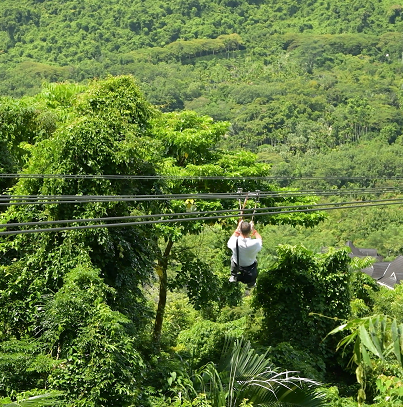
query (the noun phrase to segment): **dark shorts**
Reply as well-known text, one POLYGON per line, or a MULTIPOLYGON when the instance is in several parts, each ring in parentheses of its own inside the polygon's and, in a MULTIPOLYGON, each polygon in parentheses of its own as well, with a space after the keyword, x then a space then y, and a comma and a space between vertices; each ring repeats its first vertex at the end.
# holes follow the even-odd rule
POLYGON ((231 259, 231 273, 232 275, 237 277, 237 281, 247 284, 255 283, 256 282, 257 274, 257 261, 255 261, 252 265, 248 266, 244 266, 238 267, 236 263, 231 259))

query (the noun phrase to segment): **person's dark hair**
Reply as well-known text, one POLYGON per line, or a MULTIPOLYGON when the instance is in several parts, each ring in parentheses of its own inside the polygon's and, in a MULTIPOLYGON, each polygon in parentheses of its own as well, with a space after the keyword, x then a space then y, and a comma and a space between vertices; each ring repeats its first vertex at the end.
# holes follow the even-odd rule
POLYGON ((243 236, 250 234, 251 230, 251 226, 249 222, 245 221, 243 221, 240 226, 240 230, 243 236))

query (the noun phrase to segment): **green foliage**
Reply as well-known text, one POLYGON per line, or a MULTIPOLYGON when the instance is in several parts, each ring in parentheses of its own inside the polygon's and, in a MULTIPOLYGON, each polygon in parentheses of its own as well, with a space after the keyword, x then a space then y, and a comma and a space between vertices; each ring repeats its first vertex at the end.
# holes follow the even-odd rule
MULTIPOLYGON (((9 150, 7 145, 7 141, 3 139, 0 139, 0 149, 2 153, 0 159, 0 174, 11 173, 15 173, 16 168, 15 167, 15 163, 9 150)), ((0 178, 0 193, 3 193, 11 184, 10 179, 0 178)))
POLYGON ((42 84, 42 91, 35 97, 40 101, 44 100, 47 107, 54 109, 67 109, 73 107, 77 99, 78 94, 84 92, 87 88, 87 86, 78 84, 65 82, 66 83, 46 83, 46 82, 42 84))
MULTIPOLYGON (((399 147, 396 143, 391 145, 379 142, 379 140, 371 142, 363 142, 360 149, 355 146, 344 146, 344 147, 325 154, 320 154, 313 157, 304 156, 299 159, 297 158, 288 164, 283 163, 273 168, 273 175, 279 176, 318 177, 324 177, 329 179, 325 181, 322 181, 324 185, 339 188, 357 186, 367 187, 372 186, 370 180, 363 179, 361 183, 355 183, 347 178, 362 177, 383 177, 387 178, 399 176, 401 172, 399 161, 399 147), (342 173, 345 179, 331 179, 335 173, 342 173)), ((306 187, 313 187, 312 182, 307 181, 304 183, 306 187)))
POLYGON ((37 387, 45 388, 47 384, 47 377, 54 368, 56 364, 49 355, 41 354, 42 347, 39 342, 28 339, 16 340, 16 338, 0 342, 0 370, 2 373, 0 381, 0 387, 1 389, 0 396, 15 395, 20 392, 37 387))
POLYGON ((353 359, 357 364, 372 365, 369 356, 368 351, 373 355, 383 360, 390 354, 394 356, 401 366, 402 360, 402 353, 400 337, 401 337, 403 328, 402 324, 398 324, 396 320, 383 315, 375 315, 373 316, 349 321, 345 324, 341 325, 328 334, 334 334, 341 331, 348 330, 352 332, 339 342, 338 348, 344 348, 351 343, 355 342, 353 359))
POLYGON ((403 291, 403 287, 399 283, 394 290, 390 290, 385 287, 381 287, 379 291, 374 294, 374 302, 373 313, 387 315, 392 318, 396 318, 399 324, 403 322, 403 317, 402 310, 399 304, 401 304, 403 291))
MULTIPOLYGON (((42 93, 22 100, 0 99, 0 172, 38 173, 205 176, 329 177, 327 181, 307 181, 296 184, 281 180, 281 187, 303 188, 380 186, 372 181, 355 182, 334 178, 334 174, 382 178, 402 175, 401 149, 402 141, 401 92, 403 14, 401 5, 388 1, 318 1, 192 0, 113 2, 65 0, 22 1, 3 0, 0 15, 0 94, 17 97, 42 93), (113 78, 106 75, 135 74, 138 84, 129 76, 113 78), (169 114, 160 115, 145 99, 169 114), (108 78, 87 83, 92 78, 108 78)), ((61 369, 61 386, 71 379, 76 388, 70 395, 73 400, 84 376, 82 403, 93 403, 116 394, 105 388, 122 386, 121 405, 137 399, 137 388, 129 383, 129 375, 142 376, 119 362, 118 353, 89 362, 89 348, 115 345, 136 357, 145 325, 149 327, 151 314, 142 288, 152 280, 154 260, 167 267, 170 279, 179 271, 175 286, 186 291, 192 303, 210 317, 223 321, 251 318, 248 309, 219 312, 224 305, 240 303, 241 291, 225 284, 226 265, 225 239, 221 237, 207 245, 186 239, 208 229, 204 221, 176 225, 30 235, 4 238, 1 244, 0 289, 0 338, 8 348, 12 339, 18 344, 34 336, 44 341, 51 351, 80 372, 77 378, 61 369), (64 355, 71 343, 76 350, 70 362, 64 355), (115 368, 122 371, 114 384, 109 376, 115 368), (119 327, 114 335, 108 331, 106 320, 119 327), (92 367, 101 371, 100 382, 94 382, 92 367), (103 321, 98 331, 90 312, 103 321), (137 344, 129 342, 134 329, 137 344), (77 360, 89 363, 87 371, 77 360)), ((356 317, 378 312, 403 321, 400 286, 392 292, 378 287, 362 273, 352 273, 352 286, 348 287, 343 254, 309 260, 309 252, 290 253, 290 260, 270 280, 263 271, 259 280, 276 301, 262 291, 264 340, 273 339, 283 366, 321 376, 324 358, 331 358, 329 339, 317 345, 334 322, 309 313, 314 312, 334 318, 348 318, 350 303, 356 317)), ((318 213, 281 214, 259 218, 268 243, 261 254, 261 270, 270 267, 277 243, 303 244, 318 252, 325 246, 343 246, 346 240, 358 241, 361 247, 372 247, 391 259, 402 253, 402 222, 399 206, 328 212, 328 219, 318 213), (303 230, 305 226, 316 226, 314 231, 303 230)), ((281 189, 277 186, 251 181, 177 180, 167 183, 93 179, 66 180, 22 180, 11 192, 19 194, 123 194, 245 191, 281 189)), ((236 209, 236 202, 179 201, 138 205, 111 203, 17 207, 8 209, 0 222, 71 219, 149 213, 236 209)), ((41 351, 36 348, 27 360, 14 350, 5 356, 7 392, 42 386, 49 374, 50 358, 40 370, 41 351)), ((197 318, 186 301, 184 310, 168 311, 164 345, 174 345, 181 329, 189 329, 197 318)), ((181 400, 176 389, 169 394, 157 394, 165 405, 210 405, 205 395, 181 400)), ((393 372, 384 372, 379 403, 399 395, 393 372)), ((261 200, 260 206, 314 205, 316 198, 279 200, 261 200)), ((218 235, 233 226, 232 220, 221 220, 218 235)), ((330 403, 348 406, 351 401, 331 396, 330 403)), ((244 328, 255 339, 261 323, 244 328)), ((12 186, 11 180, 0 179, 1 192, 12 186)), ((204 354, 212 356, 219 345, 210 343, 204 354)), ((173 385, 183 376, 166 372, 173 385)))
POLYGON ((52 406, 56 406, 63 405, 63 402, 61 398, 62 394, 61 392, 49 391, 46 392, 43 390, 39 391, 29 391, 21 393, 16 396, 16 401, 12 402, 10 398, 0 399, 0 405, 4 407, 29 407, 52 406))
POLYGON ((55 130, 56 126, 56 117, 52 113, 41 110, 27 100, 14 100, 10 98, 0 98, 0 141, 5 152, 1 159, 1 165, 11 173, 21 169, 28 159, 30 154, 30 146, 40 140, 51 136, 55 130))
POLYGON ((164 407, 168 406, 175 407, 212 407, 212 405, 207 398, 206 394, 199 394, 192 400, 187 399, 181 395, 171 398, 164 397, 162 398, 157 398, 151 402, 152 407, 164 407))
POLYGON ((52 387, 65 391, 67 397, 80 406, 101 406, 106 404, 112 406, 126 406, 131 405, 139 390, 135 377, 140 380, 143 374, 144 364, 136 348, 136 341, 132 330, 128 329, 130 321, 104 304, 98 304, 85 325, 76 332, 76 337, 71 341, 70 346, 64 350, 65 358, 60 360, 58 366, 49 377, 49 382, 52 387))
MULTIPOLYGON (((4 69, 1 74, 2 79, 4 80, 2 88, 2 94, 14 97, 33 96, 41 91, 42 82, 55 82, 59 81, 63 82, 72 78, 74 70, 71 66, 59 66, 45 59, 40 58, 43 62, 33 61, 30 57, 26 58, 21 58, 18 56, 11 64, 7 61, 2 60, 1 65, 4 69), (17 86, 16 79, 18 78, 20 79, 17 86)), ((17 48, 23 48, 17 45, 17 48)), ((4 57, 4 53, 0 56, 4 57)), ((2 34, 0 30, 0 36, 2 34)))
POLYGON ((166 155, 175 159, 175 165, 179 167, 184 167, 189 164, 198 165, 212 161, 213 157, 211 150, 212 146, 216 145, 227 129, 228 124, 221 122, 213 122, 212 118, 200 116, 193 112, 184 111, 180 113, 173 113, 162 115, 162 122, 155 127, 159 130, 156 133, 156 138, 162 140, 166 149, 166 155))
POLYGON ((244 332, 246 322, 245 317, 237 321, 224 323, 220 323, 204 320, 197 322, 189 329, 182 331, 178 337, 178 348, 182 347, 184 352, 191 358, 192 367, 199 367, 211 361, 219 360, 227 335, 230 335, 235 338, 240 338, 244 332))
POLYGON ((43 323, 44 333, 43 338, 52 349, 52 353, 56 356, 66 358, 73 341, 76 336, 78 331, 84 329, 99 311, 99 307, 115 297, 116 291, 109 287, 104 282, 99 276, 99 270, 93 269, 87 266, 78 266, 70 271, 64 278, 64 284, 54 296, 45 305, 43 323))
POLYGON ((331 386, 333 387, 325 388, 320 388, 320 389, 325 395, 325 399, 328 404, 328 405, 336 407, 357 407, 357 403, 352 397, 346 398, 341 398, 339 394, 339 389, 335 386, 331 386))
POLYGON ((162 343, 167 342, 169 346, 175 346, 176 344, 177 337, 181 331, 188 329, 200 318, 199 314, 190 303, 186 294, 176 293, 171 293, 167 301, 165 312, 165 321, 162 334, 162 343))
POLYGON ((81 95, 78 105, 79 113, 92 115, 106 121, 111 125, 113 123, 122 127, 128 124, 133 124, 131 130, 137 132, 139 136, 145 131, 149 123, 149 120, 154 112, 152 108, 146 101, 137 84, 132 76, 121 76, 117 78, 109 77, 102 81, 94 81, 93 86, 89 88, 87 92, 81 95))
POLYGON ((310 378, 322 382, 325 380, 326 367, 323 359, 313 354, 292 346, 289 342, 283 342, 269 348, 268 355, 274 365, 280 368, 298 372, 301 376, 310 378))
POLYGON ((185 405, 191 405, 192 401, 203 397, 197 393, 192 382, 187 364, 175 354, 169 354, 162 352, 152 357, 148 364, 146 377, 144 381, 144 386, 146 386, 146 392, 150 394, 149 401, 152 406, 174 405, 181 405, 182 402, 185 405))
POLYGON ((307 351, 324 359, 332 358, 331 344, 323 342, 328 330, 335 324, 334 319, 343 318, 350 313, 350 293, 349 289, 350 277, 348 266, 350 259, 345 250, 331 250, 327 253, 322 255, 316 255, 302 246, 295 246, 283 245, 278 248, 278 260, 271 268, 260 273, 254 303, 255 307, 263 309, 264 317, 262 332, 262 339, 265 344, 276 345, 282 342, 288 342, 299 349, 307 351))
POLYGON ((223 349, 222 357, 217 365, 210 363, 200 369, 198 378, 203 390, 207 392, 212 401, 213 406, 217 407, 226 406, 236 406, 245 405, 246 400, 252 404, 267 406, 275 404, 281 405, 320 406, 324 405, 323 394, 315 390, 318 383, 311 380, 298 377, 288 371, 280 372, 272 366, 266 354, 258 354, 247 341, 240 339, 233 341, 228 339, 223 349))
POLYGON ((365 305, 369 310, 373 309, 375 302, 374 293, 380 292, 380 287, 373 278, 372 278, 363 272, 359 271, 352 274, 351 284, 352 292, 352 297, 359 299, 363 301, 365 305))
POLYGON ((403 399, 403 384, 400 378, 394 376, 390 376, 380 375, 377 379, 376 384, 380 394, 376 398, 377 401, 383 401, 389 405, 393 406, 395 405, 397 406, 402 403, 403 399))
POLYGON ((211 265, 199 261, 195 258, 189 258, 186 253, 182 256, 181 263, 181 270, 178 271, 172 281, 169 285, 171 289, 185 287, 187 293, 190 301, 196 309, 207 308, 213 303, 219 301, 221 290, 222 281, 214 274, 211 265))
MULTIPOLYGON (((152 280, 153 250, 154 243, 144 236, 144 230, 131 228, 80 230, 63 233, 12 236, 2 240, 1 247, 3 255, 1 262, 0 321, 2 335, 6 338, 38 338, 45 350, 38 355, 51 355, 57 366, 36 374, 23 390, 39 386, 45 382, 53 388, 64 390, 70 402, 87 406, 114 405, 119 406, 130 405, 138 397, 139 385, 134 379, 141 381, 144 365, 138 350, 140 337, 150 317, 150 309, 140 285, 152 280)), ((68 174, 154 174, 153 154, 146 133, 149 119, 153 112, 131 77, 119 77, 97 82, 76 100, 76 90, 56 99, 70 110, 65 124, 58 128, 53 137, 38 141, 26 169, 27 173, 68 174)), ((55 177, 48 179, 20 179, 12 193, 26 195, 83 194, 110 195, 148 191, 150 185, 97 179, 68 180, 55 177)), ((129 215, 132 209, 129 204, 100 202, 84 204, 19 207, 10 207, 3 215, 3 221, 28 221, 85 218, 129 215)), ((8 383, 7 395, 20 389, 12 369, 4 378, 8 383)), ((24 374, 21 379, 27 381, 24 374)))
POLYGON ((170 43, 163 47, 154 47, 137 52, 131 53, 127 56, 132 55, 132 60, 151 60, 154 64, 163 61, 168 62, 172 60, 175 60, 179 62, 186 62, 191 59, 199 56, 219 54, 236 50, 243 49, 244 45, 241 37, 237 34, 231 34, 229 35, 221 35, 213 39, 206 38, 189 40, 180 40, 180 39, 170 43))
POLYGON ((400 32, 403 25, 401 7, 390 2, 369 1, 341 1, 334 5, 319 1, 304 3, 287 1, 279 5, 273 1, 221 1, 183 2, 174 0, 167 6, 162 0, 126 3, 118 1, 106 4, 96 0, 90 5, 71 0, 59 4, 53 0, 40 2, 40 7, 29 1, 17 7, 10 0, 6 0, 0 18, 0 42, 5 44, 0 54, 1 78, 0 94, 13 96, 32 95, 39 92, 41 83, 73 81, 82 83, 89 79, 124 74, 135 74, 149 101, 167 111, 177 111, 185 108, 217 119, 231 122, 231 128, 223 144, 231 148, 239 146, 254 150, 263 145, 271 145, 288 160, 295 156, 328 152, 338 146, 368 138, 380 138, 391 144, 397 139, 402 129, 402 121, 399 112, 401 95, 400 84, 401 59, 400 32))
MULTIPOLYGON (((396 364, 400 369, 402 368, 403 354, 402 338, 403 332, 403 324, 399 324, 396 319, 392 319, 384 315, 372 315, 374 316, 351 320, 331 331, 329 335, 344 331, 350 332, 337 344, 337 349, 347 349, 349 345, 353 345, 353 354, 351 360, 357 367, 355 371, 358 382, 361 386, 358 393, 358 401, 360 405, 365 401, 366 397, 365 386, 366 388, 366 369, 371 369, 375 366, 371 356, 376 358, 391 365, 396 364)), ((380 400, 384 397, 391 397, 391 401, 400 396, 399 389, 400 386, 398 382, 392 385, 393 379, 389 382, 382 374, 377 382, 378 389, 381 393, 380 400), (387 394, 390 393, 393 397, 387 394)))
MULTIPOLYGON (((1 296, 7 304, 10 296, 21 302, 21 319, 6 317, 20 332, 33 321, 32 310, 42 301, 40 297, 58 290, 64 274, 81 262, 85 264, 91 262, 100 269, 101 274, 111 286, 119 287, 119 294, 116 298, 117 306, 126 313, 138 313, 140 321, 144 312, 143 301, 137 302, 139 292, 138 283, 150 279, 149 269, 152 261, 147 244, 154 245, 146 238, 140 245, 141 230, 130 228, 115 230, 87 230, 66 234, 54 234, 40 237, 29 235, 10 238, 4 246, 6 258, 14 259, 12 264, 8 264, 7 279, 3 282, 9 295, 1 296), (20 290, 29 287, 22 297, 20 290), (30 268, 24 267, 28 257, 30 268), (25 312, 31 313, 29 319, 25 312), (19 250, 18 257, 14 250, 19 250)), ((114 101, 113 91, 126 93, 126 100, 121 94, 117 107, 110 104, 101 112, 93 112, 92 117, 83 116, 57 131, 53 138, 38 143, 27 169, 27 173, 70 174, 99 174, 154 173, 153 164, 148 160, 153 153, 149 148, 149 139, 140 137, 149 106, 140 100, 136 106, 134 99, 139 90, 131 79, 126 77, 106 80, 102 84, 96 83, 93 100, 98 101, 107 96, 114 101), (125 99, 127 103, 126 110, 120 110, 125 99)), ((149 185, 132 182, 117 182, 112 184, 109 180, 95 179, 69 180, 55 179, 21 179, 13 193, 25 195, 42 194, 48 195, 61 194, 117 195, 128 192, 132 193, 148 190, 149 185)), ((5 214, 4 219, 18 221, 70 219, 128 215, 130 211, 129 205, 115 202, 69 205, 59 205, 24 207, 11 207, 5 214)), ((83 96, 82 109, 89 109, 83 96)))

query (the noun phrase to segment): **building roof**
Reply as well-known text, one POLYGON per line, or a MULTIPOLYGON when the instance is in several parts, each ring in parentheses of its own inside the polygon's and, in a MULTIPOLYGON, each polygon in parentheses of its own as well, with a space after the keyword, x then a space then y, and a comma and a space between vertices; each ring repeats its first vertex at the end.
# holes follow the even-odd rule
POLYGON ((381 262, 384 258, 378 254, 376 249, 358 248, 351 242, 353 241, 347 241, 346 245, 351 249, 350 257, 358 257, 362 258, 367 257, 374 257, 377 261, 381 262))
POLYGON ((372 277, 376 280, 378 280, 384 276, 385 272, 388 267, 390 263, 391 262, 379 262, 372 264, 372 265, 361 270, 363 272, 372 277))
POLYGON ((395 285, 400 283, 401 280, 403 280, 403 256, 399 256, 393 261, 389 265, 385 271, 384 275, 379 279, 378 278, 378 283, 386 286, 393 289, 395 285))
POLYGON ((378 283, 391 289, 393 289, 395 285, 400 283, 403 279, 403 256, 400 256, 391 262, 383 262, 383 257, 378 254, 376 249, 364 249, 355 247, 351 241, 349 241, 345 244, 351 249, 350 257, 357 257, 361 258, 368 257, 374 257, 377 261, 370 266, 360 270, 375 279, 378 283))

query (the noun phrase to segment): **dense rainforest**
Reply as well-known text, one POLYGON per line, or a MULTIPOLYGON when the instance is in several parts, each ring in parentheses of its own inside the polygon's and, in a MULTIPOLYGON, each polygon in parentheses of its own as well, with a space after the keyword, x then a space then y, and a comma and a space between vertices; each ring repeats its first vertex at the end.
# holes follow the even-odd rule
POLYGON ((401 406, 403 402, 403 338, 402 289, 399 283, 391 291, 360 271, 375 261, 371 258, 351 258, 345 241, 376 249, 387 262, 403 255, 402 182, 403 114, 403 5, 390 0, 287 1, 259 0, 133 0, 22 0, 1 0, 0 11, 0 406, 23 406, 250 407, 257 406, 401 406), (253 218, 263 241, 256 288, 229 283, 231 253, 225 244, 236 226, 242 201, 246 220, 253 218))

